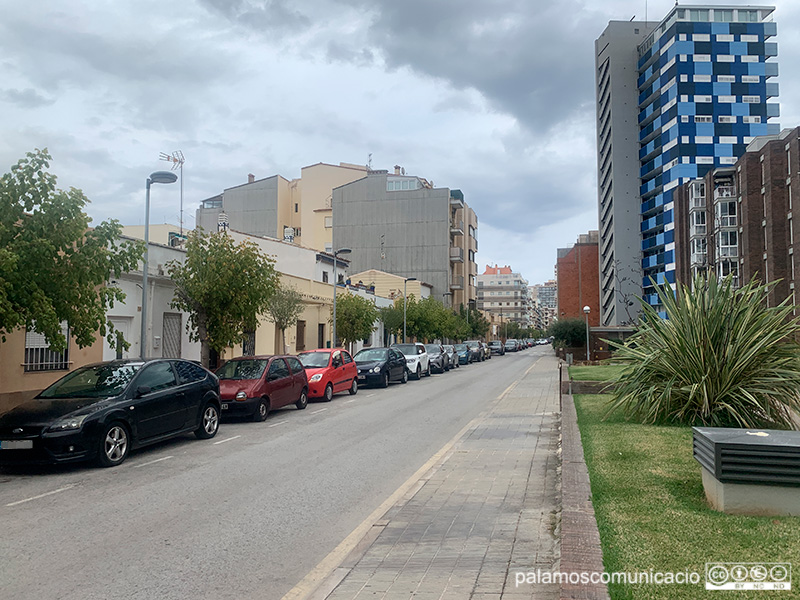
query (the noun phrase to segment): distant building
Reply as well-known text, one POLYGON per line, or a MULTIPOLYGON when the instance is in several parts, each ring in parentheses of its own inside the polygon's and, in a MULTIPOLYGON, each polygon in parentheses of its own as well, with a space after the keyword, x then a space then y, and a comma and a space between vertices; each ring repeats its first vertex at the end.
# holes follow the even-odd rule
POLYGON ((530 312, 531 308, 529 296, 528 281, 523 278, 520 273, 514 271, 508 265, 501 267, 487 265, 485 271, 477 277, 477 308, 482 311, 498 315, 502 318, 516 322, 527 328, 530 324, 530 312))
POLYGON ((432 285, 432 295, 449 306, 465 305, 475 297, 474 282, 477 271, 475 256, 477 249, 477 216, 465 202, 461 190, 435 187, 425 179, 403 174, 399 166, 392 175, 387 171, 369 171, 365 177, 333 189, 333 240, 335 248, 350 248, 353 252, 347 255, 355 272, 377 269, 405 278, 412 277, 432 285))
POLYGON ((598 231, 592 231, 580 235, 575 245, 570 248, 559 248, 557 254, 558 319, 584 318, 584 307, 589 306, 591 311, 589 317, 589 326, 598 326, 600 321, 599 300, 598 247, 598 231))
POLYGON ((430 296, 432 291, 432 285, 418 280, 406 282, 404 277, 396 275, 375 269, 371 269, 357 273, 353 273, 350 277, 351 283, 355 285, 365 285, 367 288, 374 287, 374 293, 379 296, 394 299, 403 297, 404 287, 408 296, 413 295, 417 300, 424 299, 430 296))

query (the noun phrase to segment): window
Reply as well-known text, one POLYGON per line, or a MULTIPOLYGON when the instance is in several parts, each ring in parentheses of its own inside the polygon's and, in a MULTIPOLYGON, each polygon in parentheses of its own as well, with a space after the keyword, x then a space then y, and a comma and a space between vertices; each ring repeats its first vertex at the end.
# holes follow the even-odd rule
POLYGON ((736 99, 736 97, 735 96, 725 95, 721 95, 719 96, 718 97, 718 102, 723 103, 735 103, 736 99))
POLYGON ((741 78, 742 83, 760 83, 760 76, 756 75, 743 75, 741 78))
POLYGON ((173 364, 182 383, 187 383, 201 381, 206 378, 206 371, 200 366, 188 361, 175 361, 173 364))
POLYGON ((696 136, 695 139, 695 143, 698 144, 712 144, 713 142, 713 136, 696 136))
POLYGON ((733 75, 718 75, 717 77, 717 81, 723 83, 733 83, 736 81, 736 77, 733 75))
POLYGON ((714 20, 717 22, 733 22, 733 10, 715 9, 714 12, 714 20))
MULTIPOLYGON (((699 103, 708 103, 712 102, 712 97, 707 95, 698 95, 694 96, 694 102, 699 103)), ((722 101, 721 98, 723 97, 720 97, 720 101, 722 101)))
POLYGON ((324 283, 328 283, 329 281, 329 275, 327 271, 323 271, 322 274, 322 282, 324 283))
POLYGON ((693 77, 693 81, 696 83, 710 83, 712 80, 711 75, 705 74, 695 74, 693 77))
POLYGON ((743 96, 741 100, 745 103, 759 103, 762 99, 758 96, 743 96))
POLYGON ((737 210, 736 201, 728 201, 726 202, 719 202, 716 206, 716 215, 719 222, 719 226, 724 227, 733 227, 737 226, 737 217, 736 219, 737 210))
POLYGON ((721 231, 719 235, 719 256, 724 257, 733 257, 738 256, 738 233, 735 231, 721 231))
POLYGON ((303 372, 304 368, 298 359, 294 357, 287 357, 286 360, 293 373, 298 373, 303 372))
MULTIPOLYGON (((759 22, 759 17, 757 10, 748 10, 738 9, 738 15, 739 21, 748 22, 759 22)), ((753 41, 758 41, 756 36, 751 36, 757 39, 753 41)), ((743 39, 742 41, 748 41, 743 39)))
POLYGON ((276 358, 278 359, 273 359, 270 365, 267 377, 268 380, 275 380, 284 378, 289 376, 290 374, 289 370, 286 364, 282 358, 276 358))
POLYGON ((733 285, 738 287, 738 272, 739 274, 738 262, 734 260, 723 260, 718 263, 718 276, 721 278, 731 275, 733 279, 733 285))
POLYGON ((690 21, 699 22, 705 22, 709 21, 709 14, 707 9, 690 9, 685 11, 686 18, 690 21))
POLYGON ((710 35, 708 34, 693 34, 692 36, 692 40, 696 42, 707 42, 711 41, 710 39, 710 35))
POLYGON ((719 54, 721 55, 717 55, 717 62, 723 63, 725 62, 729 63, 733 63, 734 61, 734 56, 732 55, 723 55, 719 54))
POLYGON ((717 34, 716 37, 716 41, 721 42, 733 42, 734 40, 734 36, 730 34, 717 34))
POLYGON ((692 229, 690 235, 706 235, 706 215, 705 211, 696 211, 691 214, 691 221, 692 229))
POLYGON ((742 55, 740 59, 742 63, 758 63, 759 61, 759 56, 757 55, 742 55))
POLYGON ((51 350, 49 345, 46 340, 44 335, 32 330, 26 330, 25 339, 24 370, 26 372, 61 370, 69 369, 69 331, 66 322, 62 324, 62 333, 65 337, 67 341, 67 348, 62 352, 58 353, 51 350))
POLYGON ((713 121, 713 117, 709 115, 698 115, 694 116, 694 122, 697 123, 710 123, 713 121))
POLYGON ((761 123, 761 117, 757 115, 755 116, 743 116, 743 123, 761 123))
POLYGON ((294 206, 294 212, 297 213, 298 213, 299 209, 299 207, 298 203, 295 203, 294 206))
POLYGON ((343 360, 345 365, 346 364, 351 363, 353 360, 348 352, 342 352, 343 360))
POLYGON ((150 388, 151 392, 155 392, 176 386, 176 380, 174 372, 169 362, 157 362, 143 368, 136 381, 136 386, 146 386, 150 388))
POLYGON ((697 54, 693 55, 693 62, 711 62, 711 56, 706 54, 697 54))
POLYGON ((332 216, 325 216, 324 221, 324 227, 327 228, 332 228, 332 216))
POLYGON ((737 119, 736 116, 722 115, 721 114, 718 118, 719 123, 736 123, 737 119))

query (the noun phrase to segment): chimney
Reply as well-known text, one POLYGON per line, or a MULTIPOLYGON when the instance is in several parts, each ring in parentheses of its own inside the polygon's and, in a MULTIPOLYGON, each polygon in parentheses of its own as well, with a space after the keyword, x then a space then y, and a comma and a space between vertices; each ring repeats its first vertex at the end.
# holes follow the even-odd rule
POLYGON ((255 179, 255 175, 251 173, 249 173, 248 176, 248 183, 254 183, 255 179))
POLYGON ((401 173, 401 166, 397 165, 395 165, 394 168, 394 174, 396 175, 400 175, 401 173))

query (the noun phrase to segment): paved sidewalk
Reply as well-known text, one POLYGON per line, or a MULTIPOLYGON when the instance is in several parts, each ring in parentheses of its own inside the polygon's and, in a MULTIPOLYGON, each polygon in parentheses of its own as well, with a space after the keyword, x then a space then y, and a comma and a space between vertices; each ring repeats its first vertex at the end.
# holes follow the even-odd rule
POLYGON ((338 570, 344 577, 332 591, 319 590, 315 597, 326 597, 330 600, 371 599, 401 600, 532 599, 558 599, 559 585, 516 585, 516 572, 552 571, 558 564, 559 463, 559 432, 560 426, 557 359, 547 355, 537 359, 519 382, 498 401, 492 401, 485 417, 476 421, 470 429, 400 502, 390 509, 338 570))

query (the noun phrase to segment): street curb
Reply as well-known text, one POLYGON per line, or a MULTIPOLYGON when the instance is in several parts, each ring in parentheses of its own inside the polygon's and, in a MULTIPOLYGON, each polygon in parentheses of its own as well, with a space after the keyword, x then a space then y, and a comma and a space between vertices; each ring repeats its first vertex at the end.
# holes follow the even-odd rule
POLYGON ((511 384, 480 413, 468 423, 352 532, 298 584, 283 596, 282 600, 325 600, 347 576, 376 540, 391 519, 386 517, 410 501, 448 460, 453 454, 458 443, 470 433, 476 426, 487 418, 498 404, 525 378, 541 359, 541 356, 529 366, 522 375, 511 384))
MULTIPOLYGON (((562 398, 562 410, 561 535, 560 573, 604 573, 604 566, 599 533, 591 496, 590 480, 584 454, 573 396, 564 394, 562 398)), ((559 600, 606 600, 610 598, 606 584, 571 584, 562 580, 559 600)))

